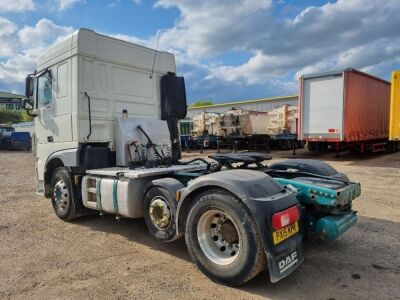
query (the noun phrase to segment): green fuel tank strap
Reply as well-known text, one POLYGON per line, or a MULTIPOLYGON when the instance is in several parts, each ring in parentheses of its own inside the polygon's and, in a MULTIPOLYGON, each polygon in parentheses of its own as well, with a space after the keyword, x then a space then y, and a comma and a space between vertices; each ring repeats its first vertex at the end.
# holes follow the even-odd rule
POLYGON ((97 178, 96 181, 96 202, 97 208, 101 213, 102 209, 102 205, 101 192, 101 184, 102 178, 97 178))
POLYGON ((113 183, 113 197, 114 211, 117 216, 118 216, 118 179, 115 179, 113 183))

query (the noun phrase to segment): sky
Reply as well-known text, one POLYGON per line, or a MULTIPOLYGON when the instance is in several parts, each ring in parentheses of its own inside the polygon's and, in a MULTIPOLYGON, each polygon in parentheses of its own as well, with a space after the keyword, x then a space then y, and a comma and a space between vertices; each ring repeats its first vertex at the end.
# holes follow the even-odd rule
POLYGON ((188 103, 200 100, 210 100, 216 103, 231 101, 298 94, 298 77, 307 74, 353 67, 390 81, 390 71, 400 68, 400 0, 340 0, 336 1, 286 0, 84 0, 0 0, 0 90, 22 94, 24 90, 24 77, 35 69, 35 62, 48 46, 58 41, 79 28, 90 28, 97 32, 155 48, 160 33, 159 50, 169 51, 175 55, 178 74, 185 77, 188 103))

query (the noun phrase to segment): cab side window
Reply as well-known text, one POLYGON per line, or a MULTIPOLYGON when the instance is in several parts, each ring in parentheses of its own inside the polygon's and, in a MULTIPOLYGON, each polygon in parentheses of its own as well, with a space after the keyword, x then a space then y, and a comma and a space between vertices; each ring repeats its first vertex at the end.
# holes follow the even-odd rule
POLYGON ((38 107, 41 107, 46 105, 52 102, 52 79, 51 72, 49 71, 44 73, 38 77, 37 82, 37 99, 38 107))

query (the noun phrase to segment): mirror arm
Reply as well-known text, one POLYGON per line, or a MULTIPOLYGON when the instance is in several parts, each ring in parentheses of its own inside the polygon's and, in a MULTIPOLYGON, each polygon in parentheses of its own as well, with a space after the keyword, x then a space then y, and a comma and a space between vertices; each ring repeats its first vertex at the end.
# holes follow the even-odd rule
POLYGON ((32 117, 36 117, 38 115, 34 112, 35 110, 33 100, 30 98, 26 98, 22 100, 22 106, 26 111, 28 115, 32 117))
POLYGON ((31 110, 26 109, 27 115, 33 118, 37 116, 37 114, 33 113, 32 114, 33 109, 31 110))

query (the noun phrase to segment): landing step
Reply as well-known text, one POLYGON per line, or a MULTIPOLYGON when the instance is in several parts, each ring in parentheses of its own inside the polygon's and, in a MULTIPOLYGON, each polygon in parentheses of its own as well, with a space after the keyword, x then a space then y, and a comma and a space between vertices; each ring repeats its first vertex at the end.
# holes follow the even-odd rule
POLYGON ((96 191, 97 193, 96 188, 92 187, 88 187, 90 188, 87 188, 87 192, 94 193, 96 193, 96 191))

